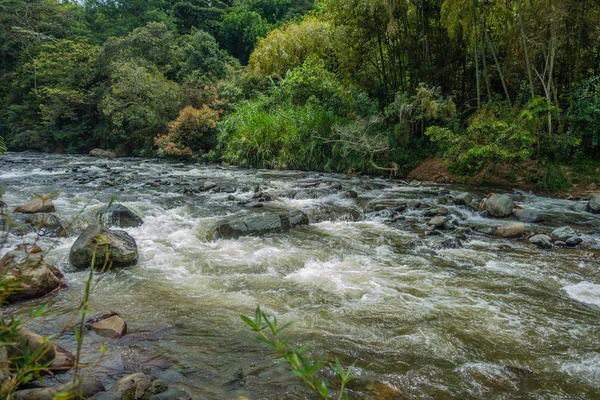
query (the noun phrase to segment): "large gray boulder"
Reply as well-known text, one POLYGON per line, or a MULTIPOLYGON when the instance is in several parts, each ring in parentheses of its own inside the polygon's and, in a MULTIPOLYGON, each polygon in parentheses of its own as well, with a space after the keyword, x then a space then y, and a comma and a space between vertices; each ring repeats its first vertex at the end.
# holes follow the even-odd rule
POLYGON ((295 227, 302 225, 308 225, 309 221, 308 216, 302 211, 297 210, 280 214, 270 212, 256 213, 220 222, 214 230, 213 235, 215 239, 223 238, 224 239, 237 238, 242 236, 257 235, 273 232, 285 232, 295 227))
POLYGON ((124 205, 116 203, 117 204, 112 204, 109 208, 104 210, 100 215, 100 219, 103 224, 109 227, 115 226, 122 228, 135 227, 139 226, 143 224, 143 220, 136 214, 124 205))
POLYGON ((94 251, 96 249, 96 263, 95 268, 101 268, 108 252, 108 262, 114 267, 125 267, 133 265, 137 262, 138 254, 137 246, 135 240, 130 235, 123 231, 117 230, 112 230, 95 225, 90 225, 83 231, 70 250, 69 259, 70 263, 76 268, 81 269, 89 268, 91 264, 94 251), (99 245, 96 247, 97 239, 100 234, 106 238, 107 245, 99 245))
POLYGON ((33 200, 23 204, 14 209, 14 213, 26 213, 30 214, 39 213, 51 213, 56 211, 53 203, 51 198, 47 197, 37 198, 33 200))
POLYGON ((550 236, 543 234, 533 235, 529 240, 529 243, 534 245, 540 248, 544 248, 545 249, 554 247, 553 246, 552 241, 550 236))
POLYGON ((9 279, 19 281, 19 290, 15 292, 8 297, 9 302, 29 299, 41 297, 46 295, 65 286, 62 280, 63 275, 58 269, 46 263, 41 253, 32 254, 25 251, 16 251, 7 252, 0 260, 0 274, 9 279))
POLYGON ((463 192, 456 195, 453 200, 455 205, 468 205, 470 204, 472 200, 472 196, 468 193, 467 192, 463 192))
POLYGON ((485 204, 485 208, 490 216, 501 218, 510 216, 514 207, 514 203, 510 196, 506 194, 491 194, 487 199, 485 204))
POLYGON ((586 207, 586 210, 591 213, 600 214, 600 194, 593 194, 591 198, 586 207))

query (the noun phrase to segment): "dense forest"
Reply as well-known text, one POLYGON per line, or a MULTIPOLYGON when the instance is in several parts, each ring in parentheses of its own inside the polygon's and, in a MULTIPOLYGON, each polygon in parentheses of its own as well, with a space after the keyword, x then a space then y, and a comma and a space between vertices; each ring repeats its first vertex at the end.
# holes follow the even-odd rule
POLYGON ((426 156, 441 155, 453 161, 452 170, 465 176, 499 165, 520 165, 529 161, 545 167, 544 176, 561 186, 561 164, 594 165, 600 153, 600 0, 254 0, 87 0, 78 2, 49 0, 0 0, 0 134, 9 149, 80 153, 96 147, 115 150, 120 155, 179 157, 225 162, 250 167, 404 174, 426 156))

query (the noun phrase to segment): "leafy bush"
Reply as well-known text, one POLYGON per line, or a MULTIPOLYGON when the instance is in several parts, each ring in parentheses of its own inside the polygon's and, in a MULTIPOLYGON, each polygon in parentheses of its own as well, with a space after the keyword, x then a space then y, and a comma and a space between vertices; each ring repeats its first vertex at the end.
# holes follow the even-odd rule
POLYGON ((552 163, 546 163, 544 173, 540 176, 535 185, 536 188, 544 192, 551 193, 563 192, 567 190, 571 187, 571 183, 570 179, 566 176, 561 167, 556 165, 552 163))
POLYGON ((573 147, 580 147, 583 152, 587 154, 594 154, 600 151, 600 75, 597 75, 585 81, 580 87, 575 89, 571 97, 571 101, 567 116, 568 114, 569 127, 566 135, 573 140, 573 147))

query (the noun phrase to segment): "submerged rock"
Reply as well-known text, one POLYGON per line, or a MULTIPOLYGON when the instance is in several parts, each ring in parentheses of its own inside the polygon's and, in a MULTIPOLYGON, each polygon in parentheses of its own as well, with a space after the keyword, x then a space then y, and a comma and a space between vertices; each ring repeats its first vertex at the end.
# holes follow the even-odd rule
POLYGON ((100 218, 102 222, 108 226, 116 226, 122 228, 137 227, 143 224, 144 222, 140 217, 124 205, 120 204, 112 204, 106 211, 106 209, 100 214, 100 218))
POLYGON ((553 246, 551 237, 547 235, 543 234, 533 235, 529 240, 529 243, 541 248, 552 248, 553 246))
POLYGON ((485 210, 487 210, 489 215, 494 217, 501 218, 507 217, 511 214, 514 207, 514 203, 510 196, 506 194, 491 194, 487 199, 485 203, 485 210))
POLYGON ((514 214, 520 221, 525 222, 533 223, 538 222, 542 222, 543 220, 543 216, 538 211, 527 209, 515 209, 514 214))
POLYGON ((525 227, 523 223, 517 222, 506 224, 501 226, 496 230, 495 235, 505 238, 516 238, 522 236, 524 233, 525 227))
POLYGON ((37 198, 33 200, 23 204, 14 209, 14 213, 25 213, 29 214, 42 213, 51 213, 56 211, 56 210, 51 198, 37 198))
POLYGON ((70 250, 69 259, 70 263, 75 267, 79 269, 89 268, 91 264, 94 251, 96 247, 96 268, 101 268, 108 250, 109 257, 108 259, 113 267, 124 267, 132 265, 137 262, 138 254, 137 246, 135 241, 130 235, 123 231, 117 230, 112 230, 95 225, 90 225, 83 231, 70 250), (100 245, 96 246, 98 234, 106 237, 107 245, 100 245))
POLYGON ((127 330, 127 326, 124 320, 119 316, 115 314, 110 316, 106 318, 100 319, 90 325, 90 329, 97 333, 99 335, 108 338, 113 339, 117 339, 122 337, 126 334, 127 330))
POLYGON ((17 217, 19 222, 26 227, 18 227, 12 230, 11 233, 20 236, 26 235, 28 230, 35 230, 39 236, 52 237, 57 237, 66 236, 66 232, 60 220, 56 215, 48 213, 38 213, 34 214, 28 214, 21 217, 17 217))
POLYGON ((213 237, 216 239, 222 238, 227 239, 250 235, 258 235, 273 232, 284 232, 301 225, 308 225, 309 221, 308 216, 302 211, 297 210, 277 215, 272 212, 257 213, 221 222, 218 224, 213 233, 213 237))
POLYGON ((600 194, 594 194, 589 201, 586 206, 586 211, 596 214, 600 214, 600 194))
POLYGON ((16 250, 7 253, 0 260, 0 273, 6 278, 20 281, 18 285, 20 289, 9 296, 8 301, 13 301, 24 300, 41 297, 66 286, 62 281, 63 274, 57 269, 46 263, 41 253, 31 253, 16 250))

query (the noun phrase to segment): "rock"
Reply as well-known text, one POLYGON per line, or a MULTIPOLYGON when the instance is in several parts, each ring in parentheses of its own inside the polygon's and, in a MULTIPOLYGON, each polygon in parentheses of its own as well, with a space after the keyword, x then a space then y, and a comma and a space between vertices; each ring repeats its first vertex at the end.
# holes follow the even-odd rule
MULTIPOLYGON (((53 400, 55 395, 72 387, 70 383, 68 384, 64 384, 51 387, 31 389, 22 390, 18 391, 14 394, 14 398, 20 400, 53 400)), ((81 396, 76 397, 84 399, 91 398, 98 393, 103 392, 105 389, 101 381, 94 378, 86 378, 75 391, 81 396)))
POLYGON ((106 209, 100 214, 100 218, 102 222, 108 226, 116 226, 121 228, 136 227, 142 225, 144 222, 140 217, 124 205, 120 204, 112 204, 106 211, 106 209))
MULTIPOLYGON (((38 213, 34 214, 27 214, 21 217, 17 217, 20 223, 29 227, 35 230, 39 236, 52 237, 61 237, 66 236, 66 231, 58 217, 49 213, 38 213)), ((16 228, 10 232, 21 237, 26 234, 28 229, 16 228)))
POLYGON ((436 199, 436 203, 440 205, 447 205, 448 203, 448 199, 445 197, 440 197, 436 199))
POLYGON ((159 187, 160 185, 160 183, 155 181, 148 181, 147 180, 146 185, 153 187, 159 187))
POLYGON ((217 184, 213 182, 209 181, 207 181, 203 183, 203 190, 207 191, 213 189, 217 187, 217 184))
POLYGON ((437 209, 436 212, 438 215, 444 216, 448 215, 449 211, 448 209, 444 207, 441 207, 437 209))
POLYGON ((515 209, 514 214, 520 221, 525 222, 534 223, 543 221, 543 217, 538 211, 526 209, 515 209))
POLYGON ((113 339, 117 339, 122 337, 126 334, 127 330, 127 326, 124 320, 117 315, 113 315, 105 319, 101 319, 100 321, 94 323, 89 327, 93 330, 99 335, 108 338, 113 339))
POLYGON ((264 206, 263 202, 251 202, 246 204, 246 206, 250 208, 260 208, 264 207, 264 206))
POLYGON ((75 356, 71 353, 65 349, 57 345, 53 346, 55 354, 54 360, 48 369, 55 373, 60 373, 65 372, 71 369, 75 364, 75 356))
POLYGON ((586 211, 596 214, 600 214, 600 194, 594 194, 589 201, 586 206, 586 211))
POLYGON ((358 193, 355 191, 351 190, 344 192, 344 197, 350 199, 356 199, 358 197, 358 193))
POLYGON ((169 390, 162 393, 153 396, 148 400, 191 400, 192 398, 188 393, 182 390, 169 390))
POLYGON ((242 236, 262 234, 272 232, 283 232, 300 225, 308 225, 309 221, 308 216, 303 212, 298 210, 285 213, 279 215, 271 212, 258 213, 240 217, 227 221, 220 222, 215 229, 213 235, 215 239, 223 238, 224 239, 236 238, 242 236))
POLYGON ((558 241, 567 242, 568 239, 572 237, 576 237, 578 236, 574 229, 570 227, 566 226, 564 227, 558 228, 553 231, 552 232, 550 236, 554 241, 558 241))
POLYGON ((444 228, 446 225, 447 218, 444 216, 439 216, 433 218, 426 223, 429 225, 431 225, 438 229, 444 229, 444 228))
POLYGON ((53 203, 51 198, 37 198, 33 200, 23 204, 14 209, 14 213, 25 213, 29 214, 42 213, 51 213, 56 211, 53 203))
POLYGON ((103 158, 114 158, 118 155, 113 151, 111 150, 102 150, 104 149, 94 148, 96 149, 92 149, 89 153, 89 156, 103 158))
POLYGON ((135 400, 149 397, 152 384, 155 379, 154 377, 141 373, 136 373, 124 377, 115 383, 113 385, 107 392, 116 392, 121 393, 123 399, 133 399, 135 400))
POLYGON ((16 357, 22 357, 24 345, 28 345, 29 354, 38 358, 41 364, 52 363, 55 358, 56 353, 53 345, 41 336, 25 328, 21 328, 18 333, 18 344, 15 346, 11 346, 8 352, 9 354, 9 359, 16 357))
POLYGON ((524 234, 525 226, 523 223, 517 222, 506 224, 501 226, 496 230, 495 235, 505 238, 515 238, 520 237, 524 234))
POLYGON ((566 245, 570 247, 574 247, 582 243, 583 241, 582 237, 574 236, 569 238, 568 238, 565 243, 566 245))
POLYGON ((132 265, 137 262, 138 254, 137 246, 135 241, 130 235, 123 231, 117 230, 111 230, 95 225, 90 225, 83 231, 70 250, 69 260, 73 266, 79 269, 89 268, 91 264, 93 254, 96 242, 96 237, 101 234, 106 238, 108 245, 101 245, 97 246, 96 255, 96 268, 101 268, 106 256, 108 246, 109 260, 113 267, 124 267, 132 265))
POLYGON ((89 399, 92 400, 122 400, 122 394, 118 392, 99 392, 89 399))
POLYGON ((550 236, 543 234, 533 235, 529 240, 529 243, 541 248, 551 248, 553 247, 552 243, 551 239, 552 240, 550 236))
POLYGON ((491 216, 501 218, 507 217, 511 214, 514 207, 514 204, 510 196, 506 194, 491 194, 487 199, 485 203, 485 208, 491 216))
POLYGON ((33 243, 24 243, 17 245, 16 250, 19 251, 23 251, 32 254, 42 253, 42 250, 37 244, 33 243))
POLYGON ((222 192, 230 194, 236 192, 236 189, 233 187, 229 185, 222 187, 221 190, 222 192))
POLYGON ((24 300, 41 297, 66 286, 62 281, 63 274, 54 267, 46 263, 41 253, 31 254, 24 251, 12 251, 5 254, 0 261, 0 274, 4 275, 7 279, 19 280, 19 290, 15 292, 8 297, 8 301, 13 301, 24 300))
POLYGON ((467 192, 463 192, 456 195, 453 200, 455 205, 468 205, 470 204, 472 200, 472 196, 468 193, 467 192))

